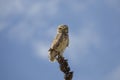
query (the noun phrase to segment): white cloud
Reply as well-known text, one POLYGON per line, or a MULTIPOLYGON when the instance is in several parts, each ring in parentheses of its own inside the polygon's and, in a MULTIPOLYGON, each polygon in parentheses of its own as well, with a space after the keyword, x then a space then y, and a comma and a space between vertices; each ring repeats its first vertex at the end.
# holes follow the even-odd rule
POLYGON ((31 5, 28 9, 27 15, 25 16, 29 15, 27 16, 33 16, 38 15, 36 16, 40 15, 42 17, 48 16, 49 17, 54 15, 57 14, 58 7, 57 3, 58 5, 58 0, 54 0, 56 1, 43 1, 37 2, 31 5))
POLYGON ((106 75, 104 80, 120 80, 120 65, 118 66, 114 69, 108 74, 107 73, 107 77, 106 75))
MULTIPOLYGON (((57 7, 58 1, 59 0, 51 1, 43 1, 31 3, 27 3, 29 4, 28 6, 26 2, 26 6, 24 0, 23 1, 19 0, 15 0, 14 4, 13 2, 7 3, 5 3, 10 5, 7 5, 11 11, 0 11, 7 14, 4 15, 8 16, 6 15, 11 13, 15 14, 13 13, 17 11, 13 8, 14 6, 18 11, 19 9, 22 10, 21 15, 22 13, 22 17, 20 21, 13 27, 11 27, 11 28, 8 32, 9 36, 15 39, 15 38, 19 40, 23 40, 22 41, 27 39, 27 41, 30 37, 34 37, 33 36, 38 30, 38 28, 41 33, 43 32, 42 28, 49 27, 48 24, 50 23, 46 20, 52 16, 55 16, 53 15, 57 14, 58 6, 57 7), (17 5, 15 6, 12 5, 17 5), (11 10, 13 9, 15 10, 11 10)), ((8 24, 7 21, 5 21, 1 23, 8 24)), ((1 27, 1 31, 3 28, 4 27, 1 27)), ((5 10, 8 8, 4 8, 5 10)), ((16 15, 18 15, 17 12, 16 15)))
MULTIPOLYGON (((29 1, 29 3, 28 3, 24 0, 7 0, 3 1, 0 1, 0 12, 1 12, 0 14, 1 18, 0 20, 2 20, 0 23, 0 25, 2 25, 0 28, 0 30, 2 30, 8 27, 5 25, 8 25, 10 22, 11 24, 13 20, 14 22, 14 16, 15 18, 20 16, 21 16, 21 17, 17 23, 14 27, 13 27, 10 27, 14 29, 15 26, 17 29, 17 27, 19 28, 25 26, 23 27, 28 28, 29 31, 30 27, 31 26, 35 26, 35 27, 37 26, 42 27, 40 26, 45 27, 46 27, 45 24, 46 26, 49 22, 48 23, 47 19, 56 15, 58 11, 58 5, 57 5, 59 1, 60 0, 48 1, 40 1, 36 2, 35 0, 35 2, 29 1), (33 25, 30 25, 31 24, 33 25)), ((18 33, 19 31, 17 33, 19 34, 21 33, 18 33)), ((12 30, 11 28, 10 30, 12 30)))
POLYGON ((45 41, 34 41, 32 44, 33 48, 35 51, 35 55, 36 55, 41 58, 44 59, 48 59, 48 50, 49 48, 48 43, 47 45, 45 41))
POLYGON ((0 13, 1 11, 0 15, 5 15, 6 16, 10 14, 16 13, 17 11, 17 15, 18 14, 26 12, 30 12, 30 14, 35 13, 33 14, 40 13, 47 13, 51 15, 54 15, 57 11, 57 7, 58 9, 57 5, 59 2, 59 0, 49 1, 39 1, 35 2, 37 1, 32 2, 34 1, 31 1, 27 0, 29 1, 21 0, 3 0, 5 1, 0 1, 0 13))
POLYGON ((0 13, 1 11, 0 15, 3 17, 7 17, 11 15, 11 14, 20 13, 21 13, 22 10, 23 12, 24 7, 22 3, 21 4, 21 0, 3 0, 1 1, 0 2, 0 13))
POLYGON ((27 21, 25 24, 23 23, 18 24, 18 26, 15 26, 10 29, 8 33, 9 38, 15 40, 13 39, 17 40, 21 42, 22 41, 23 42, 27 42, 25 41, 31 40, 35 32, 35 28, 34 27, 30 27, 27 23, 27 21))

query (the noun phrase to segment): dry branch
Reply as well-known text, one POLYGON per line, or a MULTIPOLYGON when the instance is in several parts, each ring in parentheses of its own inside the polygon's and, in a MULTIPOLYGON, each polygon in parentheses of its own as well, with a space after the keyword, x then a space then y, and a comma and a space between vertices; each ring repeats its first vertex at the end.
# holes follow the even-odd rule
POLYGON ((70 69, 69 65, 66 59, 63 59, 65 58, 59 55, 56 57, 56 59, 59 64, 60 69, 64 74, 64 80, 72 80, 73 74, 72 70, 71 72, 70 69))

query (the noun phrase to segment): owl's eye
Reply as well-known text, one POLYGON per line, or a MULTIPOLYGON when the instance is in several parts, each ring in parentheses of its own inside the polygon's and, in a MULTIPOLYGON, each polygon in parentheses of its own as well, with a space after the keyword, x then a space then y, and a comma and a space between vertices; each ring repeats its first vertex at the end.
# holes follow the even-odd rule
POLYGON ((61 30, 63 28, 58 28, 61 30))

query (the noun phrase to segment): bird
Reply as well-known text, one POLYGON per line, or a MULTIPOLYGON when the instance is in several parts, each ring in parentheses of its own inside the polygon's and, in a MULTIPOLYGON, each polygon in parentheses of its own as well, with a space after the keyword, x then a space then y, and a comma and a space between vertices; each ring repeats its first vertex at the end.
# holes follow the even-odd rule
POLYGON ((69 46, 69 36, 68 31, 69 33, 68 25, 62 24, 58 26, 57 30, 57 34, 52 43, 49 50, 48 49, 49 59, 51 62, 55 62, 56 60, 56 56, 59 55, 63 57, 64 50, 67 49, 65 48, 69 46))

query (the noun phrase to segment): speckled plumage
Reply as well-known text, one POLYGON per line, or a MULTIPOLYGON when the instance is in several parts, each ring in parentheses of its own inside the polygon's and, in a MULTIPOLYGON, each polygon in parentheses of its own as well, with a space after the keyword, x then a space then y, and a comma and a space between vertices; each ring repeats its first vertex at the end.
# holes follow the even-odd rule
POLYGON ((59 25, 57 30, 57 34, 50 47, 49 51, 49 55, 50 61, 53 61, 51 62, 55 61, 55 57, 56 57, 58 53, 62 56, 63 56, 63 53, 65 49, 69 44, 69 38, 68 31, 68 27, 69 26, 65 25, 61 24, 63 25, 59 25))

